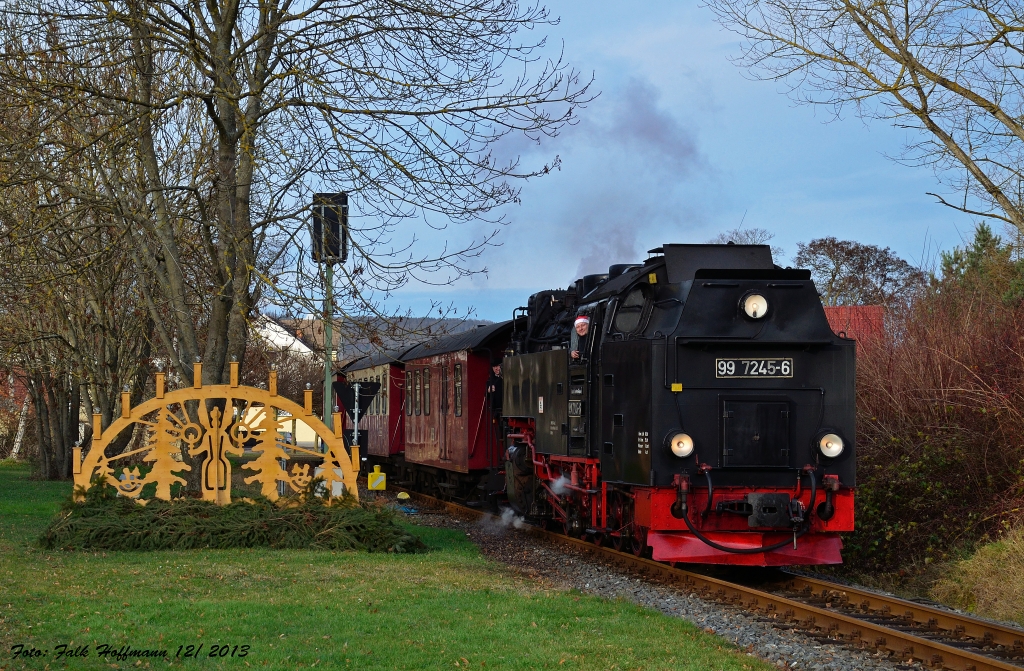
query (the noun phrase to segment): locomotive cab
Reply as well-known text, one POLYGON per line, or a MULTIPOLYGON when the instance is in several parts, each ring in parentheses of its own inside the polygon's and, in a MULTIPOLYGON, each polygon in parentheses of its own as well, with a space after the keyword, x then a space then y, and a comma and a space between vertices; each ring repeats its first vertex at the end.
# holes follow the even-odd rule
POLYGON ((506 492, 520 512, 561 524, 570 535, 585 535, 667 561, 767 565, 841 562, 838 532, 852 530, 855 467, 854 386, 854 342, 832 334, 809 272, 775 267, 767 245, 664 245, 643 264, 612 266, 607 276, 587 276, 565 291, 545 292, 530 299, 526 320, 516 321, 513 352, 504 362, 507 435, 506 492), (578 359, 571 358, 571 325, 578 315, 590 317, 589 334, 578 359))

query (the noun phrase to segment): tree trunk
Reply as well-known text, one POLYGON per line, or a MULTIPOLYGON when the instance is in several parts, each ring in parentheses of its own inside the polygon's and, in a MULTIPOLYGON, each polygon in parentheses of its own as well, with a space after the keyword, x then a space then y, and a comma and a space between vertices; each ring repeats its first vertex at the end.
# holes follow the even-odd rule
POLYGON ((44 397, 45 393, 41 376, 35 376, 30 380, 29 389, 35 409, 35 424, 37 439, 38 456, 40 463, 40 473, 43 478, 51 479, 51 451, 49 443, 48 428, 49 422, 48 413, 44 397))

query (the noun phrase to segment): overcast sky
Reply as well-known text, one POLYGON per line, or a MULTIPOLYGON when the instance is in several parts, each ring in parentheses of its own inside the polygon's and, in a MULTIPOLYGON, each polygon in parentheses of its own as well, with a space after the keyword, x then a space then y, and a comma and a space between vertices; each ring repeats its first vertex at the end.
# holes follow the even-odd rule
MULTIPOLYGON (((562 22, 547 32, 556 48, 563 41, 567 60, 585 73, 593 72, 600 97, 581 112, 581 123, 539 148, 515 143, 527 164, 534 165, 561 156, 561 170, 523 185, 521 204, 505 210, 508 223, 497 237, 502 246, 488 250, 478 262, 488 272, 446 288, 405 289, 390 304, 425 313, 431 298, 454 302, 462 315, 470 306, 481 319, 504 320, 536 290, 564 287, 582 273, 605 271, 610 264, 643 260, 647 250, 665 243, 698 243, 739 225, 768 229, 785 254, 775 262, 788 266, 798 243, 829 235, 890 248, 915 264, 961 243, 973 231, 973 220, 936 204, 925 192, 938 190, 931 170, 903 166, 885 157, 899 152, 907 133, 880 122, 865 123, 852 115, 835 121, 828 110, 793 104, 779 83, 757 81, 729 60, 740 54, 738 39, 715 23, 710 12, 689 1, 636 3, 555 0, 546 4, 562 22)), ((493 227, 471 224, 448 229, 444 234, 454 245, 479 236, 493 227)))

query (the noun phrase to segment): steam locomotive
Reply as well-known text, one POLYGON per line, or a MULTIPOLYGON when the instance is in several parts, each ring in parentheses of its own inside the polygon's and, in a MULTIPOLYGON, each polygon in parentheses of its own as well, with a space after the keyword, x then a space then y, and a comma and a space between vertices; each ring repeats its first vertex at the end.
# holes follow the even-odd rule
POLYGON ((854 341, 833 334, 808 271, 776 267, 767 245, 667 245, 650 251, 645 263, 612 265, 606 274, 583 276, 567 289, 539 291, 506 322, 355 362, 344 371, 348 380, 381 382, 379 409, 365 419, 365 451, 404 484, 471 501, 495 494, 524 517, 560 527, 566 533, 669 562, 768 566, 841 563, 839 532, 852 531, 855 478, 854 341), (491 365, 501 364, 502 382, 495 384, 491 365))

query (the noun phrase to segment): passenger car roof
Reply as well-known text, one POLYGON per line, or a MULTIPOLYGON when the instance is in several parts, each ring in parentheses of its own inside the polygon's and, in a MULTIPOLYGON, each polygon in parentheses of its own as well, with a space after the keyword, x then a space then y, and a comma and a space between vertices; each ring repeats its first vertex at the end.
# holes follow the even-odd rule
POLYGON ((341 372, 345 373, 363 370, 386 364, 401 364, 403 354, 416 345, 402 348, 373 353, 365 355, 350 362, 341 368, 341 372))
POLYGON ((425 357, 465 350, 474 350, 486 348, 491 344, 503 338, 507 338, 511 333, 513 324, 512 320, 481 326, 461 332, 438 337, 413 346, 400 357, 402 361, 409 361, 425 357))

